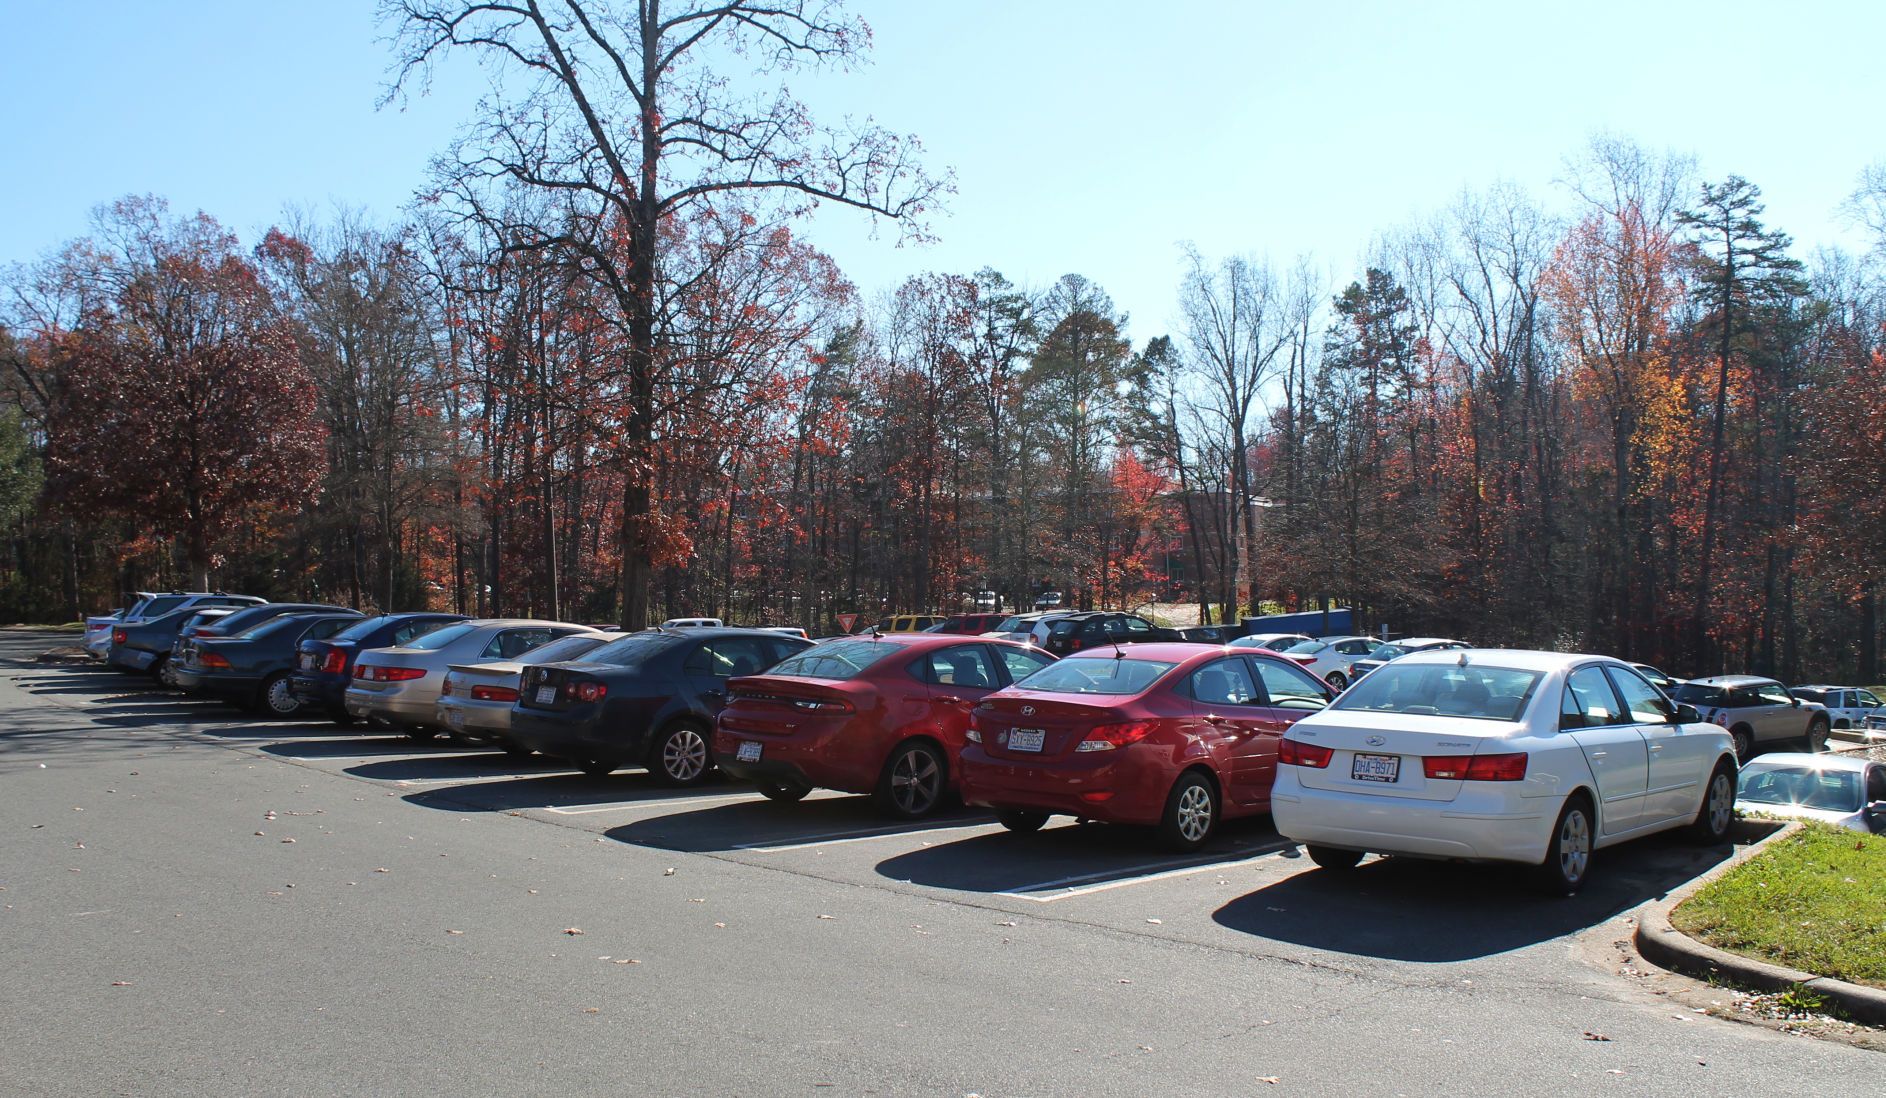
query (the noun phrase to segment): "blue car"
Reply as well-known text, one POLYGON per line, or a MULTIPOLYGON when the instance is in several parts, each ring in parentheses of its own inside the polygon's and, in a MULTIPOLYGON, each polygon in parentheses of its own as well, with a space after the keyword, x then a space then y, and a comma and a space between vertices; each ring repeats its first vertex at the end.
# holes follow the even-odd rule
POLYGON ((298 647, 296 663, 289 680, 292 693, 303 706, 320 711, 340 726, 350 726, 357 720, 345 710, 344 698, 359 652, 402 645, 441 626, 466 619, 466 615, 432 612, 414 612, 379 616, 362 621, 330 638, 302 640, 298 647))

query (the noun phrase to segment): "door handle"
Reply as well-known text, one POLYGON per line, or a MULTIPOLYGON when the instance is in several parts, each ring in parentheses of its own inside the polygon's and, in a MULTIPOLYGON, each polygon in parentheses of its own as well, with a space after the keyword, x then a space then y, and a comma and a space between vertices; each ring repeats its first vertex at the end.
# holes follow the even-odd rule
POLYGON ((1663 745, 1658 743, 1653 743, 1649 745, 1649 751, 1653 753, 1659 752, 1663 749, 1663 745))
POLYGON ((945 695, 932 695, 933 702, 952 704, 960 703, 963 699, 955 696, 945 695))
POLYGON ((1230 719, 1213 714, 1207 714, 1204 719, 1209 723, 1220 726, 1228 723, 1230 719))
POLYGON ((1607 757, 1607 752, 1600 750, 1597 750, 1590 752, 1590 757, 1594 759, 1601 759, 1607 757))

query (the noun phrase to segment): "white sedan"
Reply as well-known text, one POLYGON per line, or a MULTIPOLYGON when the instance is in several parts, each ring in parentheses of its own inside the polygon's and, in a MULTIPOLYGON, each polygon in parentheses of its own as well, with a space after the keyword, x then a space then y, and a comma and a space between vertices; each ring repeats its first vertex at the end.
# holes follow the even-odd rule
POLYGON ((1309 640, 1281 649, 1276 649, 1339 691, 1345 689, 1351 678, 1351 664, 1368 655, 1385 642, 1366 636, 1336 636, 1309 640))
POLYGON ((1534 864, 1547 890, 1568 895, 1584 882, 1595 849, 1684 825, 1702 842, 1721 841, 1734 818, 1736 758, 1729 732, 1672 703, 1625 662, 1607 657, 1503 650, 1411 652, 1365 677, 1324 710, 1299 720, 1281 741, 1271 801, 1275 827, 1325 869, 1353 869, 1365 853, 1534 864))

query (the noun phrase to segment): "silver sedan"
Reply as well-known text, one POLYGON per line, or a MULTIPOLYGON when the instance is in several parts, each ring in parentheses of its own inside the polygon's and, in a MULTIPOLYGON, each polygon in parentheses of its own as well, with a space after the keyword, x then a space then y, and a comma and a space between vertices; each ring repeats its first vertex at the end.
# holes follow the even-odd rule
POLYGON ((542 645, 573 633, 594 631, 573 623, 523 619, 486 619, 454 623, 425 634, 402 646, 369 650, 359 655, 343 701, 349 715, 402 730, 416 740, 431 739, 438 731, 436 705, 448 669, 455 664, 513 659, 542 645))
POLYGON ((506 738, 523 671, 527 666, 575 660, 592 649, 624 635, 619 632, 584 632, 567 635, 510 660, 449 665, 436 704, 436 724, 446 728, 455 741, 470 744, 495 744, 518 754, 529 755, 529 750, 517 748, 506 738))

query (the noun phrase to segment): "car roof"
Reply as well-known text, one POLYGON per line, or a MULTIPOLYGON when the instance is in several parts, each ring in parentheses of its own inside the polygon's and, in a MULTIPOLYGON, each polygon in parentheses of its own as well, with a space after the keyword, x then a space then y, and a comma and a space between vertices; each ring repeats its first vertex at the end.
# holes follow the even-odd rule
POLYGON ((1462 644, 1466 643, 1453 638, 1420 637, 1416 638, 1404 638, 1388 642, 1400 646, 1413 648, 1414 647, 1447 644, 1462 644))
POLYGON ((1166 662, 1179 662, 1205 655, 1248 655, 1257 650, 1246 648, 1232 648, 1228 646, 1201 642, 1171 641, 1125 643, 1117 646, 1103 643, 1070 654, 1066 659, 1087 658, 1115 659, 1116 650, 1125 658, 1134 658, 1166 662))
POLYGON ((1789 687, 1793 690, 1838 690, 1861 689, 1856 687, 1839 686, 1827 684, 1804 684, 1796 686, 1789 687))
POLYGON ((1862 772, 1870 765, 1878 765, 1866 757, 1835 754, 1788 753, 1766 753, 1748 761, 1741 768, 1743 772, 1763 768, 1765 764, 1826 770, 1862 772))
POLYGON ((1720 675, 1687 680, 1689 684, 1709 686, 1730 687, 1751 685, 1780 684, 1777 680, 1767 677, 1748 675, 1720 675))
POLYGON ((1614 657, 1583 653, 1569 653, 1514 649, 1429 650, 1409 653, 1394 659, 1397 666, 1454 663, 1465 659, 1470 667, 1474 664, 1522 670, 1549 672, 1591 661, 1600 661, 1623 666, 1623 662, 1614 657))

